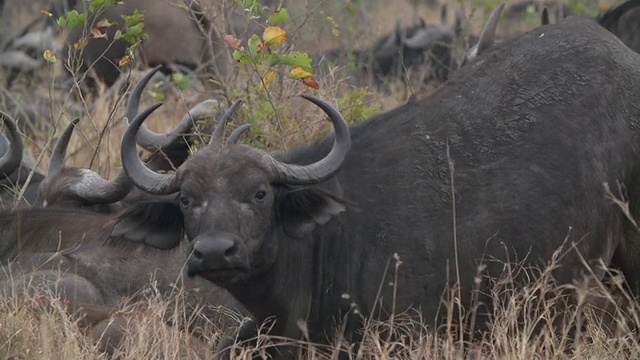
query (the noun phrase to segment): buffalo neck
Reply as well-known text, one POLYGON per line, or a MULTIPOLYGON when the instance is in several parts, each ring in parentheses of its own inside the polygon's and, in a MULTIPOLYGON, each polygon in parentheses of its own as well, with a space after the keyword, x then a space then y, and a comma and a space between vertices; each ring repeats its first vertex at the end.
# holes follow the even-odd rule
MULTIPOLYGON (((335 327, 334 319, 339 318, 341 314, 332 314, 330 308, 348 312, 351 300, 342 296, 351 289, 352 280, 346 266, 349 260, 337 258, 328 254, 348 254, 347 243, 338 241, 329 229, 340 228, 335 226, 323 226, 305 238, 297 239, 289 237, 280 229, 270 234, 271 240, 278 242, 277 258, 273 266, 265 273, 252 277, 249 281, 227 287, 233 296, 241 302, 260 324, 271 317, 276 321, 269 334, 300 339, 300 323, 304 324, 312 341, 327 342, 327 336, 335 327)), ((334 218, 328 225, 339 220, 334 218)))

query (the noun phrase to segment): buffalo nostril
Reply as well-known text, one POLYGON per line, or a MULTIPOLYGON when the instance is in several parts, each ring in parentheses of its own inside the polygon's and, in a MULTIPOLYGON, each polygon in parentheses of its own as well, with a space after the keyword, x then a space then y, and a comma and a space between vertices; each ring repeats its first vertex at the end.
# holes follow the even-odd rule
POLYGON ((224 254, 225 258, 227 258, 234 257, 238 252, 238 247, 236 243, 232 243, 234 244, 226 250, 225 250, 224 254))
POLYGON ((194 249, 192 254, 192 258, 200 262, 202 261, 204 256, 203 256, 202 252, 196 249, 194 249))

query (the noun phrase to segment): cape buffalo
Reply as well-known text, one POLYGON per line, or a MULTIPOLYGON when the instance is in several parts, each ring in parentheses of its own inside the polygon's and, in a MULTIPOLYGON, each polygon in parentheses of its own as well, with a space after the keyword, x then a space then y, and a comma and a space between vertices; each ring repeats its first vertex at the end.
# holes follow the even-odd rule
POLYGON ((444 9, 441 24, 428 24, 421 18, 408 28, 402 28, 400 16, 397 20, 395 32, 383 36, 377 40, 371 49, 350 51, 342 49, 334 49, 314 56, 314 68, 328 63, 335 64, 353 61, 360 76, 368 76, 377 81, 391 78, 396 79, 400 77, 406 69, 431 63, 432 68, 430 78, 446 82, 452 63, 451 49, 461 30, 462 19, 461 12, 456 12, 456 25, 446 24, 446 12, 444 9))
MULTIPOLYGON (((153 274, 156 288, 165 298, 171 299, 172 292, 178 289, 186 291, 184 299, 190 311, 198 307, 214 306, 203 313, 209 318, 219 317, 215 308, 222 306, 247 313, 227 292, 204 280, 181 279, 186 254, 181 243, 183 228, 180 210, 175 203, 149 202, 150 195, 128 197, 122 200, 127 209, 118 211, 119 207, 100 207, 107 197, 124 196, 131 187, 125 174, 121 173, 114 181, 106 181, 88 169, 62 167, 65 149, 77 119, 63 133, 56 146, 47 178, 43 185, 46 209, 24 209, 0 214, 0 287, 7 291, 35 291, 43 288, 62 297, 72 313, 86 318, 91 336, 99 341, 101 348, 109 352, 118 346, 123 333, 127 331, 127 319, 119 317, 112 320, 110 308, 150 288, 153 274), (116 212, 112 214, 97 213, 97 211, 116 212), (178 280, 185 282, 174 286, 178 280)), ((248 127, 240 127, 230 134, 227 143, 234 144, 248 127)), ((223 131, 229 116, 218 119, 217 132, 223 131)), ((136 99, 132 108, 138 109, 136 99)), ((0 164, 0 169, 9 168, 0 164)))
MULTIPOLYGON (((121 209, 122 202, 130 204, 139 200, 150 200, 149 195, 135 189, 124 172, 120 171, 113 179, 109 180, 104 179, 94 171, 65 165, 65 155, 70 138, 78 120, 78 118, 69 124, 59 139, 54 149, 46 178, 41 183, 39 189, 39 203, 45 206, 51 206, 77 208, 89 208, 101 212, 115 212, 121 209)), ((187 113, 183 117, 177 126, 167 133, 162 134, 156 133, 146 128, 142 128, 136 140, 139 145, 152 153, 146 161, 147 166, 157 171, 169 171, 182 164, 189 154, 190 138, 197 121, 213 117, 215 101, 207 100, 198 104, 187 113)), ((131 119, 137 114, 141 95, 145 87, 154 74, 161 70, 159 65, 146 74, 136 85, 132 91, 127 104, 126 117, 131 119)), ((219 119, 224 122, 229 119, 219 119)))
POLYGON ((68 307, 77 308, 80 303, 83 308, 76 315, 87 318, 88 325, 97 327, 91 331, 94 338, 100 339, 104 350, 112 351, 126 328, 106 326, 110 323, 110 309, 119 305, 126 300, 133 301, 154 288, 163 298, 174 301, 180 296, 185 303, 187 312, 184 318, 194 322, 188 325, 197 330, 202 319, 193 319, 189 313, 203 307, 203 315, 210 320, 217 320, 221 326, 232 325, 220 316, 217 307, 221 306, 245 313, 241 305, 226 291, 203 279, 182 278, 186 256, 180 209, 177 204, 158 202, 140 202, 117 214, 101 214, 84 210, 50 208, 22 209, 0 214, 0 291, 7 296, 19 295, 26 291, 32 294, 51 292, 65 301, 68 307), (110 333, 104 337, 100 336, 106 328, 110 333), (88 320, 98 315, 100 319, 88 320))
MULTIPOLYGON (((67 48, 62 52, 68 55, 71 62, 71 69, 75 69, 77 64, 82 74, 92 68, 99 80, 108 86, 113 85, 120 74, 119 60, 125 56, 127 47, 132 45, 123 39, 115 40, 115 33, 123 27, 121 15, 129 15, 138 9, 144 16, 144 30, 148 35, 139 48, 139 55, 144 63, 149 66, 179 64, 191 69, 199 68, 205 65, 210 69, 216 69, 218 74, 226 73, 228 49, 222 44, 220 36, 216 34, 209 19, 202 11, 196 1, 175 1, 128 0, 100 11, 96 16, 88 18, 86 27, 80 26, 70 31, 66 43, 67 48), (88 36, 95 23, 104 18, 111 22, 118 22, 119 25, 104 29, 108 39, 92 38, 82 50, 81 62, 77 62, 79 56, 72 46, 79 40, 88 36)), ((74 6, 80 13, 85 11, 86 2, 81 1, 74 6)))
MULTIPOLYGON (((341 322, 347 340, 358 341, 362 318, 351 312, 379 317, 416 307, 426 322, 440 325, 446 315, 439 311, 443 293, 453 287, 462 306, 475 308, 476 324, 483 330, 491 313, 490 292, 492 281, 517 265, 545 267, 564 244, 569 244, 553 274, 561 285, 582 277, 587 263, 597 272, 597 261, 621 267, 633 286, 639 278, 636 246, 637 230, 606 194, 604 183, 622 185, 631 201, 630 216, 640 216, 640 177, 640 57, 591 19, 569 18, 557 24, 538 28, 477 57, 431 96, 409 103, 350 128, 336 111, 318 99, 306 96, 330 116, 336 133, 310 146, 302 146, 274 157, 253 147, 235 145, 220 149, 215 143, 191 156, 174 174, 157 174, 145 168, 135 151, 135 134, 148 112, 143 113, 127 128, 122 141, 123 167, 137 187, 154 194, 178 193, 187 236, 194 247, 188 263, 189 271, 228 289, 259 321, 276 318, 271 334, 300 339, 299 321, 305 322, 305 338, 324 343, 336 338, 335 325, 341 322)), ((531 280, 521 272, 513 277, 516 287, 531 280)))
POLYGON ((621 39, 626 45, 636 52, 640 53, 640 0, 628 0, 620 5, 609 10, 597 17, 598 23, 621 39))

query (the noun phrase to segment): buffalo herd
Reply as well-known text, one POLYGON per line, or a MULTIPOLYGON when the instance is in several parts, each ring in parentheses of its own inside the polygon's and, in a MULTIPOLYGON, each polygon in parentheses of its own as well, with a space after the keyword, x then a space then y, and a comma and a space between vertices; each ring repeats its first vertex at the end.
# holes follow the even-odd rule
MULTIPOLYGON (((210 9, 196 1, 176 3, 130 0, 104 14, 110 21, 137 8, 146 11, 149 39, 140 49, 147 66, 153 67, 132 89, 126 103, 126 121, 120 149, 122 170, 110 180, 91 170, 66 165, 67 147, 82 119, 76 117, 57 138, 47 172, 41 172, 24 151, 24 141, 13 115, 0 109, 5 134, 0 136, 0 291, 5 298, 48 292, 62 298, 70 311, 88 323, 89 332, 106 352, 115 353, 126 326, 109 318, 121 302, 140 299, 153 287, 168 301, 178 292, 186 294, 188 307, 205 319, 219 316, 214 305, 232 309, 249 318, 213 350, 220 358, 232 358, 231 345, 255 341, 265 321, 272 321, 268 335, 328 345, 343 340, 356 346, 337 355, 348 359, 362 341, 368 318, 386 320, 411 311, 434 330, 450 322, 464 326, 473 315, 474 328, 460 333, 472 340, 490 329, 494 313, 493 287, 506 276, 517 289, 532 281, 530 270, 556 263, 550 274, 559 286, 587 278, 604 279, 609 273, 601 264, 623 273, 630 294, 640 295, 640 269, 638 235, 640 162, 640 0, 630 0, 594 18, 567 16, 567 9, 554 9, 556 22, 550 23, 547 9, 542 10, 542 26, 510 39, 497 39, 498 21, 508 7, 497 5, 477 38, 463 34, 467 19, 459 8, 454 23, 429 24, 418 18, 407 28, 399 20, 393 32, 379 39, 371 49, 337 49, 312 56, 317 68, 355 59, 357 76, 369 76, 377 81, 404 76, 409 68, 430 63, 430 78, 441 83, 431 95, 410 98, 406 103, 355 125, 348 125, 338 108, 317 96, 301 95, 330 119, 333 131, 317 141, 273 153, 240 142, 249 125, 238 126, 227 136, 226 125, 244 105, 236 99, 211 127, 209 136, 195 136, 196 119, 214 117, 213 99, 196 104, 168 133, 155 133, 143 123, 162 103, 140 110, 140 98, 153 76, 173 65, 191 70, 207 69, 221 75, 232 67, 227 49, 207 15, 210 9), (458 60, 451 51, 463 36, 471 44, 458 60), (448 293, 453 293, 460 308, 452 313, 442 309, 448 293), (137 146, 152 153, 143 160, 137 146)), ((122 71, 116 64, 127 44, 91 42, 65 77, 91 70, 97 81, 112 87, 122 71)), ((270 350, 272 358, 298 358, 297 347, 282 345, 270 350)), ((67 47, 78 41, 85 28, 70 32, 67 47)), ((81 9, 85 1, 67 1, 65 9, 81 9)), ((198 322, 183 325, 196 332, 198 322)), ((226 328, 238 325, 222 321, 226 328)))

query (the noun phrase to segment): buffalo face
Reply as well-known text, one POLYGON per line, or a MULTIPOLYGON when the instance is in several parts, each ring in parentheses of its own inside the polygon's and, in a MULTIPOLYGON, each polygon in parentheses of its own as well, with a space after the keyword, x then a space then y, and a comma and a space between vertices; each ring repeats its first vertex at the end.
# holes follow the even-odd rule
POLYGON ((272 245, 263 240, 274 220, 273 210, 277 191, 269 182, 268 169, 244 154, 245 150, 253 150, 242 146, 223 149, 219 152, 206 149, 195 155, 184 171, 178 174, 181 183, 179 199, 185 219, 185 228, 189 239, 193 240, 193 251, 188 263, 190 272, 202 273, 205 278, 217 282, 234 282, 255 272, 262 272, 272 264, 275 251, 272 245))
MULTIPOLYGON (((136 116, 123 137, 122 147, 123 167, 131 179, 140 189, 155 194, 178 193, 187 236, 192 243, 192 251, 188 261, 188 272, 192 275, 199 275, 222 286, 229 286, 266 272, 274 266, 284 240, 304 237, 345 209, 341 199, 310 185, 321 183, 331 178, 339 171, 351 145, 348 126, 340 114, 323 101, 310 96, 304 96, 329 115, 335 130, 335 138, 332 150, 320 161, 307 165, 285 164, 261 150, 246 146, 233 144, 223 148, 222 141, 225 123, 241 102, 237 101, 219 121, 209 145, 188 159, 177 171, 175 175, 157 174, 145 167, 136 153, 135 138, 137 130, 145 119, 157 106, 151 108, 136 116)), ((232 134, 229 138, 238 138, 232 134)))

